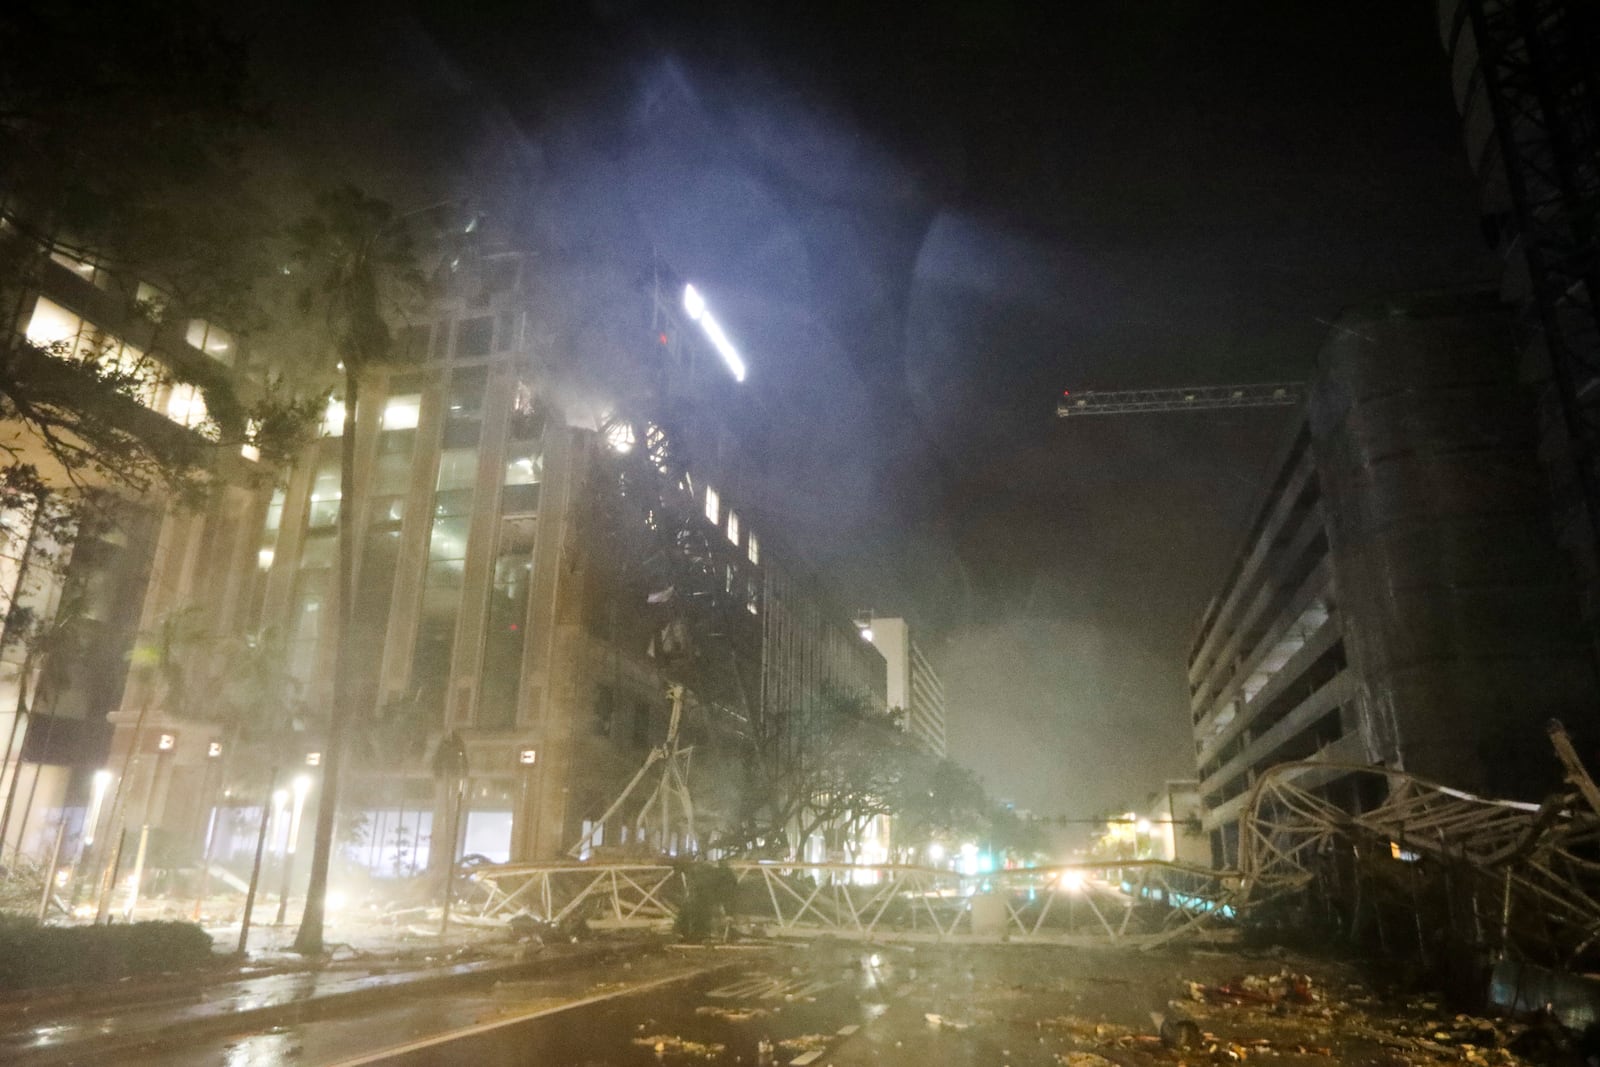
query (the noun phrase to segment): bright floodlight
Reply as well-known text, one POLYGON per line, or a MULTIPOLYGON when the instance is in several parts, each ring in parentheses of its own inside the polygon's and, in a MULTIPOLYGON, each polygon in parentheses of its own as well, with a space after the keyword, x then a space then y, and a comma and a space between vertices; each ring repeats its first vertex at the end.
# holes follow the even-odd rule
POLYGON ((686 284, 684 291, 684 306, 690 318, 698 323, 731 372, 737 382, 743 382, 746 375, 746 367, 741 357, 709 311, 703 297, 692 284, 686 284))

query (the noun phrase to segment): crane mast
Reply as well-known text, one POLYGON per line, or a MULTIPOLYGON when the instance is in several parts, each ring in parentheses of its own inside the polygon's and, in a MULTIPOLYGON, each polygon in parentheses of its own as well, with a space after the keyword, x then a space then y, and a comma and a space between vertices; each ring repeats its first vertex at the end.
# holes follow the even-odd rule
POLYGON ((1153 412, 1165 412, 1300 405, 1307 389, 1302 381, 1237 385, 1200 386, 1104 391, 1064 391, 1057 403, 1057 415, 1063 418, 1082 416, 1153 412))

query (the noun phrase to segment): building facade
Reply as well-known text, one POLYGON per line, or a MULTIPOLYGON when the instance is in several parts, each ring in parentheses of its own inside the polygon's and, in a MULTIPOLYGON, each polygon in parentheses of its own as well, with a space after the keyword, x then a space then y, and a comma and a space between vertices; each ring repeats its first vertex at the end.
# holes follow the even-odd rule
POLYGON ((944 689, 937 673, 914 638, 909 624, 904 618, 871 616, 868 624, 871 640, 887 663, 887 701, 889 707, 902 709, 905 715, 904 728, 927 753, 941 758, 947 756, 946 719, 944 689))
POLYGON ((782 724, 790 708, 834 687, 863 693, 882 707, 883 664, 746 497, 757 476, 707 414, 686 409, 694 378, 715 366, 688 324, 640 294, 639 334, 677 400, 670 423, 615 405, 574 399, 529 329, 527 260, 509 252, 486 256, 401 337, 400 358, 362 382, 354 499, 340 499, 341 410, 336 401, 322 433, 277 484, 202 514, 168 514, 161 528, 154 582, 143 601, 142 629, 200 605, 218 630, 261 642, 276 636, 289 726, 273 752, 278 782, 240 779, 234 758, 263 762, 261 743, 215 756, 225 730, 164 705, 161 695, 135 684, 112 716, 123 748, 170 747, 135 760, 149 763, 151 819, 225 863, 248 854, 264 817, 279 859, 295 862, 292 806, 312 803, 335 657, 334 598, 339 523, 354 522, 357 554, 351 663, 360 724, 348 775, 341 853, 348 867, 401 876, 440 862, 450 783, 437 774, 436 753, 457 742, 465 753, 466 787, 455 852, 495 861, 545 859, 617 846, 672 852, 705 845, 678 829, 643 834, 631 824, 640 800, 612 809, 626 785, 668 733, 671 682, 687 687, 681 740, 701 744, 738 723, 782 724), (304 799, 283 792, 294 779, 306 780, 304 799), (243 783, 216 796, 219 781, 243 783))
MULTIPOLYGON (((0 853, 43 854, 60 828, 70 851, 86 836, 85 818, 102 789, 113 736, 106 717, 120 706, 137 640, 146 588, 169 580, 174 561, 159 564, 166 487, 155 477, 144 493, 130 492, 129 483, 150 471, 130 461, 131 478, 86 462, 67 463, 34 427, 18 421, 0 425, 8 466, 6 498, 0 504, 0 799, 0 853), (14 483, 11 475, 24 467, 37 473, 40 493, 14 483)), ((64 397, 115 426, 121 442, 148 442, 168 453, 217 451, 222 434, 207 412, 203 382, 232 374, 240 349, 233 335, 203 319, 184 317, 154 286, 62 251, 48 251, 24 236, 5 219, 0 225, 7 261, 16 268, 5 293, 9 374, 32 390, 31 401, 57 403, 64 397)), ((251 501, 256 464, 248 454, 216 456, 216 490, 211 506, 235 515, 251 501)), ((215 596, 224 601, 235 591, 219 587, 215 596)), ((55 430, 71 448, 70 429, 55 430)))
POLYGON ((1307 417, 1279 459, 1276 475, 1221 589, 1203 616, 1190 654, 1188 676, 1200 790, 1214 863, 1238 863, 1238 820, 1262 772, 1297 760, 1328 765, 1300 770, 1301 784, 1354 811, 1376 803, 1346 780, 1346 767, 1379 764, 1489 795, 1527 795, 1550 783, 1550 762, 1540 726, 1550 717, 1587 724, 1596 690, 1567 567, 1550 528, 1531 399, 1518 381, 1506 314, 1492 292, 1415 298, 1346 314, 1321 351, 1307 417))

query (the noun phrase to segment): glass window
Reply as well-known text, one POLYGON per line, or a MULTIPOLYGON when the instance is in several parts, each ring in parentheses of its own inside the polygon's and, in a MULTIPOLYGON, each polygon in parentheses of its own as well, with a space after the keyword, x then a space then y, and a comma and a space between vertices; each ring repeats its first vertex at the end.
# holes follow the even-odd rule
POLYGON ((507 519, 501 523, 488 614, 484 664, 480 684, 479 724, 487 728, 514 726, 519 691, 532 570, 532 558, 536 526, 530 519, 507 519))
POLYGON ((186 341, 192 347, 203 352, 227 366, 233 366, 235 350, 235 342, 232 334, 204 319, 190 319, 186 331, 186 341))
POLYGON ((716 490, 708 486, 706 490, 705 503, 705 514, 708 520, 714 524, 720 524, 720 499, 716 490))
POLYGON ((314 530, 336 526, 339 518, 341 492, 339 463, 335 458, 319 466, 314 476, 308 513, 308 528, 314 530))
POLYGON ((446 398, 444 444, 446 448, 473 446, 477 444, 481 433, 483 400, 487 382, 487 368, 478 367, 459 371, 451 376, 446 398))
POLYGON ((529 440, 539 437, 543 431, 543 419, 539 411, 532 386, 525 382, 519 381, 515 384, 509 429, 510 437, 514 440, 529 440))
POLYGON ((324 528, 305 538, 301 555, 301 568, 333 567, 335 562, 337 538, 324 528))
POLYGON ((502 513, 507 515, 518 514, 530 514, 537 511, 542 478, 543 458, 536 442, 512 443, 508 452, 504 476, 504 489, 502 493, 502 513))
POLYGON ((512 444, 508 454, 503 484, 508 486, 537 484, 542 481, 543 458, 542 453, 535 443, 512 444))
POLYGON ((170 299, 165 292, 153 284, 141 281, 137 285, 135 299, 135 308, 138 313, 153 322, 163 322, 169 309, 170 299))
POLYGON ((476 448, 447 448, 441 455, 435 496, 421 611, 413 661, 413 685, 424 705, 442 714, 451 661, 456 623, 460 610, 477 462, 476 448))
POLYGON ((755 532, 751 531, 749 534, 747 544, 747 553, 749 561, 753 564, 760 564, 760 549, 759 540, 755 532))
POLYGON ((431 338, 431 326, 427 324, 419 324, 403 327, 397 334, 393 348, 393 357, 396 363, 419 363, 424 361, 428 354, 431 338))
POLYGON ((68 346, 70 353, 76 355, 76 344, 84 330, 84 322, 82 318, 47 298, 38 297, 26 331, 27 340, 36 346, 47 347, 59 344, 68 346))
POLYGON ((441 492, 462 489, 471 489, 475 483, 478 461, 477 449, 472 448, 453 448, 442 451, 440 457, 437 487, 441 492))
POLYGON ((195 428, 205 422, 207 417, 207 409, 204 396, 196 386, 190 383, 175 383, 170 387, 163 413, 171 420, 187 428, 195 428))
POLYGON ((382 430, 389 431, 415 429, 419 422, 421 402, 420 394, 413 393, 402 395, 391 395, 386 402, 382 419, 382 430))
POLYGON ((110 290, 112 283, 109 273, 90 260, 79 258, 63 251, 53 251, 50 256, 53 261, 69 270, 78 277, 95 285, 99 288, 110 290))
POLYGON ((486 357, 491 353, 493 345, 494 321, 493 316, 482 316, 461 320, 457 325, 456 332, 455 359, 466 359, 486 357))
POLYGON ((331 398, 325 411, 320 434, 325 437, 342 437, 345 418, 345 409, 342 400, 338 398, 331 398))
POLYGON ((740 527, 739 518, 736 512, 729 508, 728 515, 727 535, 730 542, 737 546, 740 540, 740 527))

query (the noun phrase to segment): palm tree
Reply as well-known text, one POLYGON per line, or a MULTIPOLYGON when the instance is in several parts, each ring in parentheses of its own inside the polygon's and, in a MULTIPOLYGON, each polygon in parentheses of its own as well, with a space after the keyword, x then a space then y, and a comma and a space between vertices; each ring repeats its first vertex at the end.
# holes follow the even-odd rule
POLYGON ((322 953, 326 890, 334 838, 341 770, 356 712, 351 684, 352 606, 355 588, 354 475, 356 419, 361 381, 368 370, 388 360, 394 347, 390 321, 421 296, 424 282, 405 223, 409 215, 397 215, 389 204, 348 186, 318 197, 317 210, 290 230, 300 313, 316 328, 343 386, 343 423, 333 681, 323 785, 319 799, 306 904, 294 947, 300 954, 322 953))

